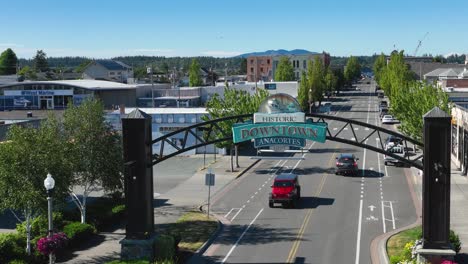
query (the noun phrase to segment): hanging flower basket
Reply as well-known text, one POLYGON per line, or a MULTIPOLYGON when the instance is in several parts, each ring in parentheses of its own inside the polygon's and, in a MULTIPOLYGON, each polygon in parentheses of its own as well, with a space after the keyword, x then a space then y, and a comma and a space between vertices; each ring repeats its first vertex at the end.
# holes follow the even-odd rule
POLYGON ((40 253, 44 255, 54 254, 59 250, 65 248, 68 241, 68 237, 62 232, 61 232, 53 234, 51 237, 44 237, 38 240, 37 244, 37 248, 40 253))

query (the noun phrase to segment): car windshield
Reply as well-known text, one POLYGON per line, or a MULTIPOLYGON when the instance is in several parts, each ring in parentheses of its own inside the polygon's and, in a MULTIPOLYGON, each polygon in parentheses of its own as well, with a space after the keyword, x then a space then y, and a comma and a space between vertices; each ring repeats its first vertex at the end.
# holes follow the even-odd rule
POLYGON ((274 183, 274 187, 292 187, 293 185, 294 184, 290 181, 275 181, 274 183))

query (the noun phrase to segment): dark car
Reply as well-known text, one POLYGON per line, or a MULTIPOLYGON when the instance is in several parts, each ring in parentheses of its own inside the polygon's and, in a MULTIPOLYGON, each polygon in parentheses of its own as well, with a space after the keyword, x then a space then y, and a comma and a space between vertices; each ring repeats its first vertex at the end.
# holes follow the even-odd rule
POLYGON ((357 162, 358 158, 353 154, 340 154, 336 159, 336 170, 335 174, 338 175, 350 175, 355 176, 357 175, 359 170, 357 162))
POLYGON ((380 110, 380 118, 383 118, 383 116, 389 114, 389 109, 386 107, 381 107, 380 110))
POLYGON ((280 203, 284 206, 296 207, 300 197, 301 188, 299 182, 297 174, 289 173, 282 173, 277 175, 272 186, 271 192, 269 196, 269 207, 274 207, 274 203, 280 203))

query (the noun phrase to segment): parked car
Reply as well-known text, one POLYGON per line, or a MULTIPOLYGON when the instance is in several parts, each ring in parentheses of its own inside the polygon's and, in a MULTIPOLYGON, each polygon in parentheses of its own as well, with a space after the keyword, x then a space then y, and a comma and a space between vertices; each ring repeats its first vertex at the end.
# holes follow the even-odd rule
POLYGON ((381 107, 380 110, 380 117, 382 120, 383 116, 390 114, 389 113, 389 109, 386 107, 381 107))
POLYGON ((380 91, 378 91, 378 98, 384 98, 384 93, 380 91))
POLYGON ((282 173, 277 175, 272 186, 271 192, 269 196, 269 207, 274 207, 274 203, 280 203, 284 206, 296 207, 301 195, 301 189, 298 178, 298 174, 288 173, 282 173))
POLYGON ((336 170, 335 174, 337 175, 341 174, 344 175, 348 175, 357 176, 358 172, 359 171, 357 162, 359 159, 353 154, 340 154, 336 159, 336 170))
POLYGON ((382 124, 390 124, 399 123, 399 121, 391 115, 384 115, 382 119, 382 124))
MULTIPOLYGON (((395 154, 398 156, 405 157, 405 150, 403 146, 399 144, 389 143, 388 143, 385 150, 390 153, 395 154)), ((386 165, 390 164, 399 165, 404 165, 405 163, 393 157, 386 155, 384 155, 384 164, 386 165)))

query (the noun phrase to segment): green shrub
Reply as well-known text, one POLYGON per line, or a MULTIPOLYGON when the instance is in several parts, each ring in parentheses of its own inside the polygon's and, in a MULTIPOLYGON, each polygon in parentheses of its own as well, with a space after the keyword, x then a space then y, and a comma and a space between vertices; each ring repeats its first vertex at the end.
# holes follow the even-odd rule
POLYGON ((450 230, 449 240, 452 245, 454 251, 458 254, 461 249, 461 242, 458 235, 452 230, 450 230))
POLYGON ((94 234, 96 233, 96 229, 92 225, 88 224, 83 224, 79 222, 73 222, 64 226, 63 231, 67 236, 69 238, 69 242, 71 246, 75 246, 80 244, 82 243, 94 234))
POLYGON ((155 255, 157 260, 164 260, 173 259, 176 253, 176 246, 174 237, 169 235, 159 235, 156 240, 155 243, 155 255))
MULTIPOLYGON (((47 235, 48 233, 48 217, 42 215, 35 218, 31 221, 31 238, 33 238, 47 235)), ((54 212, 53 215, 53 224, 54 230, 61 230, 64 224, 63 217, 62 213, 58 212, 54 212)), ((25 236, 26 236, 26 222, 22 222, 24 223, 19 224, 16 226, 16 230, 21 234, 25 236)))
POLYGON ((113 217, 120 216, 124 214, 126 209, 125 205, 117 205, 112 208, 112 211, 113 217))
POLYGON ((403 260, 404 259, 400 256, 399 256, 393 255, 395 256, 391 256, 390 259, 390 264, 397 264, 402 262, 403 260))
POLYGON ((13 233, 2 233, 0 236, 0 263, 8 263, 8 261, 16 259, 22 259, 25 255, 26 239, 19 234, 13 233))
POLYGON ((10 260, 9 264, 26 264, 28 263, 24 260, 18 259, 16 259, 11 261, 10 260))

